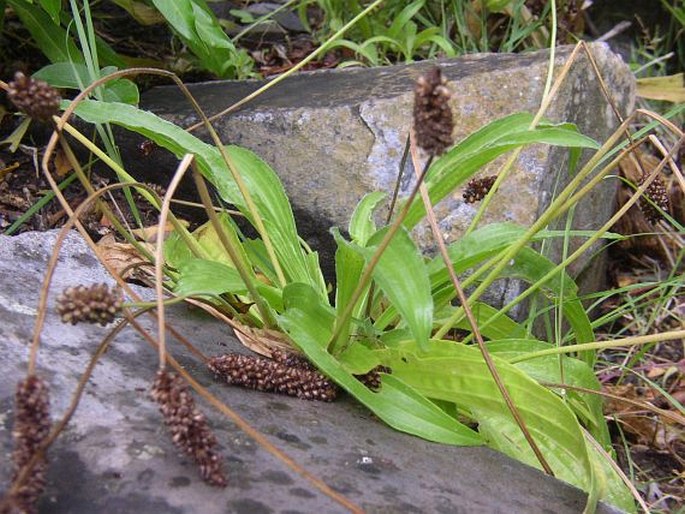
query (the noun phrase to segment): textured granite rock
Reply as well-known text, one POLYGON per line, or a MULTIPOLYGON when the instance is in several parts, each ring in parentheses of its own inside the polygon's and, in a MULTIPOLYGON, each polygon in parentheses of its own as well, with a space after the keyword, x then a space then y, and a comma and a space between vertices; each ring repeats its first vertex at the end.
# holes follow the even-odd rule
MULTIPOLYGON (((265 451, 236 427, 200 401, 216 432, 226 464, 228 488, 214 489, 201 482, 192 463, 177 454, 147 393, 157 366, 157 354, 134 332, 127 330, 120 334, 97 366, 71 424, 49 452, 48 489, 40 504, 40 512, 61 513, 250 513, 334 513, 346 511, 265 451)), ((370 513, 411 512, 463 513, 485 512, 574 514, 583 510, 584 493, 484 447, 460 448, 436 445, 389 429, 348 397, 326 405, 215 384, 205 368, 172 340, 169 348, 192 375, 302 466, 370 513)), ((9 482, 14 387, 24 374, 43 271, 55 238, 55 232, 40 234, 26 233, 14 238, 0 236, 0 462, 0 491, 9 482)), ((62 325, 51 307, 48 314, 38 361, 39 374, 50 382, 53 418, 62 415, 85 365, 106 330, 100 327, 62 325)), ((54 298, 65 286, 109 280, 78 235, 72 233, 64 247, 48 304, 54 306, 54 298)), ((179 307, 169 310, 169 320, 207 355, 241 349, 224 325, 179 307)), ((616 512, 601 504, 598 513, 616 512)), ((154 323, 145 319, 146 325, 154 330, 154 323)))
MULTIPOLYGON (((267 161, 279 173, 296 211, 299 229, 313 248, 320 250, 326 275, 331 278, 334 247, 329 231, 331 225, 346 228, 351 212, 363 195, 373 190, 392 191, 411 118, 414 81, 430 62, 371 69, 328 70, 301 74, 289 78, 234 113, 215 121, 223 142, 247 146, 267 161)), ((458 141, 490 121, 517 111, 535 112, 541 100, 548 63, 547 51, 518 55, 473 55, 439 62, 455 95, 451 102, 455 116, 455 137, 458 141)), ((532 223, 568 179, 568 151, 535 144, 524 149, 482 222, 511 221, 525 225, 532 223)), ((575 122, 582 132, 601 142, 618 124, 602 93, 587 58, 581 53, 547 115, 550 120, 575 122)), ((621 113, 630 112, 634 102, 634 78, 627 66, 602 43, 591 47, 606 84, 621 113)), ((262 82, 228 82, 190 85, 190 90, 208 114, 218 112, 261 86, 262 82)), ((591 229, 599 227, 612 213, 616 181, 604 181, 576 209, 573 222, 574 228, 591 229)), ((186 127, 199 120, 177 89, 163 86, 143 95, 142 106, 186 127)), ((146 179, 166 183, 177 161, 161 152, 142 160, 133 147, 141 140, 120 137, 129 168, 146 179)), ((442 232, 450 240, 456 239, 469 225, 478 207, 464 203, 459 190, 441 202, 436 211, 442 232)), ((596 288, 602 281, 603 266, 588 266, 589 257, 579 260, 570 271, 577 274, 585 267, 591 272, 586 281, 596 288)), ((434 242, 426 224, 416 229, 416 236, 424 249, 431 250, 434 242)), ((555 73, 566 62, 571 49, 567 46, 557 50, 555 73)), ((494 301, 498 305, 520 290, 516 285, 504 290, 494 301)), ((409 171, 402 182, 401 195, 409 194, 413 174, 409 171)), ((507 157, 500 158, 480 174, 496 172, 507 157)), ((551 256, 559 255, 560 243, 547 246, 551 256)), ((194 195, 187 187, 185 195, 194 195)))

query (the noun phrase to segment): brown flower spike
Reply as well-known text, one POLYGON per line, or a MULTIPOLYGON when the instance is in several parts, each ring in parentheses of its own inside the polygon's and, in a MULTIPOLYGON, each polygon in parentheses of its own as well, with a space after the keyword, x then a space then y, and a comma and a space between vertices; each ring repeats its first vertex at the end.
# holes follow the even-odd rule
POLYGON ((44 81, 34 79, 25 75, 21 72, 15 72, 14 80, 9 83, 8 97, 13 104, 21 111, 25 113, 30 117, 39 121, 48 121, 59 112, 59 107, 61 98, 58 92, 44 81))
POLYGON ((496 175, 492 175, 481 178, 474 178, 469 181, 462 195, 466 203, 474 203, 482 200, 489 192, 496 180, 496 175))
POLYGON ((16 483, 21 474, 23 469, 33 458, 49 434, 51 425, 49 410, 49 392, 47 384, 41 379, 34 375, 30 375, 24 380, 18 383, 15 398, 15 419, 12 433, 15 445, 12 457, 14 468, 14 472, 10 489, 15 491, 0 503, 0 512, 37 513, 37 501, 43 492, 46 484, 45 474, 47 467, 47 462, 44 456, 40 456, 21 484, 16 483))
POLYGON ((210 485, 222 487, 226 487, 226 479, 222 469, 222 463, 220 455, 216 451, 217 441, 209 426, 205 417, 196 407, 194 399, 186 382, 179 376, 161 369, 157 374, 151 393, 152 398, 157 402, 175 446, 194 459, 199 468, 200 474, 203 480, 210 485))
POLYGON ((434 67, 418 78, 415 89, 414 110, 414 128, 417 146, 431 155, 440 155, 453 143, 452 134, 454 124, 451 110, 448 103, 451 95, 441 71, 439 67, 434 67))
POLYGON ((296 397, 307 400, 332 401, 337 397, 338 389, 336 385, 312 366, 304 358, 283 352, 274 352, 273 359, 243 355, 235 353, 227 354, 209 359, 208 367, 215 375, 230 384, 266 392, 274 392, 296 397))
MULTIPOLYGON (((664 217, 661 211, 669 212, 670 202, 667 190, 663 180, 660 176, 656 176, 646 189, 644 194, 640 197, 638 205, 644 216, 653 226, 664 217), (647 196, 653 204, 646 198, 647 196)), ((640 185, 646 180, 646 176, 640 180, 640 185)))
POLYGON ((391 368, 385 366, 379 365, 374 368, 368 372, 362 375, 355 375, 355 377, 367 387, 372 390, 376 391, 380 389, 382 385, 381 380, 381 373, 390 374, 391 372, 391 368))
POLYGON ((104 326, 111 322, 122 307, 122 298, 121 291, 115 288, 111 289, 107 284, 102 283, 89 286, 80 285, 73 287, 66 288, 57 299, 57 311, 61 317, 62 322, 74 324, 79 322, 98 323, 104 326))

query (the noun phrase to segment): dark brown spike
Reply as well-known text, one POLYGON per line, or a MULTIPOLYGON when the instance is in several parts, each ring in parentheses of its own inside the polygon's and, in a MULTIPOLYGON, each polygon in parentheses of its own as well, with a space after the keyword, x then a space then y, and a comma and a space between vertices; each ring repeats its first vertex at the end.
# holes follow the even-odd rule
POLYGON ((47 468, 47 461, 44 454, 40 456, 21 484, 15 484, 22 473, 23 468, 32 460, 49 434, 51 425, 50 416, 49 391, 48 385, 41 379, 34 375, 30 375, 24 380, 18 383, 15 398, 16 411, 12 434, 14 439, 14 450, 12 456, 14 468, 11 490, 15 488, 15 492, 4 499, 0 507, 8 512, 37 513, 37 501, 44 491, 46 483, 45 475, 47 468))
POLYGON ((414 108, 414 129, 417 146, 431 155, 441 155, 453 142, 452 135, 454 124, 451 110, 449 104, 451 93, 447 87, 440 68, 434 67, 418 78, 415 89, 414 108))
POLYGON ((155 379, 151 394, 152 398, 158 403, 160 411, 169 430, 174 444, 187 455, 193 458, 198 466, 202 479, 207 483, 214 486, 225 487, 227 483, 222 467, 222 460, 216 449, 218 444, 216 438, 210 428, 205 417, 196 406, 189 387, 182 377, 164 370, 159 370, 155 379))
POLYGON ((233 353, 211 358, 208 362, 208 368, 219 378, 230 384, 266 392, 274 392, 309 400, 332 401, 337 397, 338 389, 335 384, 317 370, 303 357, 283 352, 274 352, 275 360, 233 353))
POLYGON ((496 180, 497 176, 495 174, 481 178, 476 178, 472 179, 468 182, 462 195, 466 203, 474 203, 483 199, 489 192, 496 180))
POLYGON ((380 389, 382 384, 380 373, 391 374, 391 369, 385 366, 379 365, 374 368, 365 374, 359 375, 354 376, 367 387, 372 390, 376 391, 380 389))
MULTIPOLYGON (((645 218, 653 225, 665 217, 659 209, 665 212, 669 212, 670 204, 669 196, 663 180, 661 176, 656 176, 646 189, 644 194, 640 198, 638 204, 645 218), (647 197, 652 201, 650 202, 647 197)), ((640 185, 647 179, 644 176, 640 181, 640 185)))
POLYGON ((61 99, 59 93, 45 82, 28 77, 21 72, 16 72, 13 80, 8 84, 9 88, 7 94, 10 101, 21 111, 25 113, 30 117, 39 121, 48 121, 59 112, 59 107, 61 99))

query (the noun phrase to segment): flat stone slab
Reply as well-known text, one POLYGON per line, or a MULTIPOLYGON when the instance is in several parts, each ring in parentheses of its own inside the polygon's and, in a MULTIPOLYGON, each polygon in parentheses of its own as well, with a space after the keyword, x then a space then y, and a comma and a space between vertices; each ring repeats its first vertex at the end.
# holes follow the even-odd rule
MULTIPOLYGON (((226 489, 211 488, 202 482, 192 462, 177 453, 148 394, 157 366, 157 354, 134 332, 128 329, 120 334, 97 366, 71 423, 49 452, 48 489, 40 504, 40 512, 63 513, 226 513, 253 514, 338 513, 346 510, 269 454, 227 420, 200 401, 220 442, 228 478, 226 489)), ((350 398, 343 397, 332 404, 313 402, 215 384, 208 371, 172 340, 169 349, 194 377, 298 463, 369 513, 422 512, 451 513, 536 513, 575 514, 582 511, 586 496, 579 490, 485 447, 452 447, 430 443, 388 428, 350 398)), ((0 490, 9 484, 14 388, 25 375, 28 352, 44 270, 57 233, 26 233, 13 238, 0 236, 0 461, 0 490)), ((80 374, 107 329, 86 325, 63 325, 54 311, 54 299, 66 286, 111 281, 77 233, 72 232, 66 241, 51 291, 48 314, 38 361, 39 374, 50 383, 53 420, 65 411, 80 374)), ((208 355, 243 349, 225 325, 179 306, 168 310, 171 323, 208 355)), ((618 512, 600 504, 598 513, 618 512)), ((155 333, 155 323, 148 319, 143 322, 155 333)))

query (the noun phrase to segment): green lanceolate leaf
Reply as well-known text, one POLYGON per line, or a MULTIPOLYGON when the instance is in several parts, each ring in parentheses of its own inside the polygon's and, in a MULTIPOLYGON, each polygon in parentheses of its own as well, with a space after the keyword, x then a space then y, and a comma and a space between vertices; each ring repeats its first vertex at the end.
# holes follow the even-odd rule
POLYGON ((377 392, 373 392, 367 388, 347 371, 344 365, 327 352, 325 348, 332 333, 334 314, 323 305, 320 298, 310 287, 303 284, 291 284, 284 289, 285 313, 279 317, 281 324, 296 344, 318 368, 390 426, 398 430, 412 434, 434 442, 458 445, 477 445, 482 443, 478 434, 448 415, 401 380, 392 376, 383 376, 383 387, 377 392))
POLYGON ((40 49, 52 63, 71 61, 83 63, 84 59, 82 54, 64 28, 54 23, 48 13, 24 0, 8 0, 8 3, 20 19, 22 23, 30 33, 40 49))
POLYGON ((245 294, 247 290, 245 285, 236 269, 219 262, 200 259, 189 259, 179 270, 180 276, 174 291, 178 296, 203 295, 219 295, 224 293, 245 294))
MULTIPOLYGON (((512 223, 493 223, 480 228, 448 245, 448 253, 457 273, 461 273, 490 258, 505 250, 525 233, 525 228, 512 223)), ((448 272, 441 256, 436 256, 428 263, 427 268, 430 275, 432 289, 436 290, 446 284, 451 284, 448 272)))
POLYGON ((349 224, 349 232, 353 242, 360 246, 365 246, 368 240, 377 230, 373 217, 373 213, 386 196, 384 192, 376 191, 365 195, 355 208, 351 217, 349 224))
POLYGON ((348 372, 356 375, 360 375, 368 372, 381 364, 378 354, 363 344, 356 342, 352 344, 338 357, 338 360, 348 372))
MULTIPOLYGON (((484 226, 448 245, 448 254, 457 273, 462 273, 505 250, 525 233, 525 229, 512 223, 498 223, 484 226)), ((436 256, 426 266, 430 279, 432 295, 436 309, 442 309, 455 295, 453 286, 443 260, 441 256, 436 256)), ((375 322, 375 326, 381 330, 385 327, 397 316, 397 311, 393 308, 388 308, 375 322)))
POLYGON ((50 17, 55 24, 59 24, 59 17, 62 5, 61 0, 40 0, 40 5, 44 10, 50 17))
MULTIPOLYGON (((571 325, 573 329, 577 343, 581 343, 594 341, 594 334, 591 323, 577 295, 577 285, 567 273, 563 272, 545 283, 542 288, 555 296, 561 303, 564 315, 571 325)), ((536 282, 550 271, 556 267, 554 263, 531 248, 524 248, 517 255, 511 264, 503 270, 503 275, 516 278, 521 278, 531 283, 536 282)))
MULTIPOLYGON (((493 319, 499 311, 487 304, 482 302, 475 302, 471 309, 474 316, 479 327, 483 327, 480 333, 485 337, 491 340, 507 338, 524 337, 526 333, 526 328, 512 319, 505 315, 493 319)), ((455 328, 466 330, 470 332, 472 329, 467 319, 464 316, 460 321, 455 324, 455 328)))
POLYGON ((235 47, 227 36, 216 18, 203 0, 152 0, 155 6, 198 58, 204 67, 220 77, 228 77, 234 69, 233 63, 236 53, 235 47))
MULTIPOLYGON (((536 128, 530 129, 533 118, 529 113, 516 113, 492 122, 472 134, 447 152, 432 165, 426 179, 426 186, 433 206, 470 177, 483 166, 508 151, 523 145, 533 143, 547 143, 562 146, 586 148, 597 148, 597 143, 579 133, 573 124, 552 125, 546 122, 540 123, 536 128)), ((410 209, 404 223, 406 227, 412 228, 425 216, 425 209, 421 200, 416 200, 410 209)))
MULTIPOLYGON (((423 257, 406 230, 400 229, 382 254, 374 270, 373 279, 408 326, 413 336, 420 345, 426 344, 431 333, 433 317, 433 303, 429 278, 423 257)), ((369 239, 367 247, 359 250, 365 257, 368 263, 387 231, 384 227, 369 239)))
MULTIPOLYGON (((344 239, 337 229, 332 229, 332 233, 337 244, 335 256, 336 286, 335 293, 335 305, 339 323, 344 311, 351 297, 359 282, 364 266, 364 258, 356 248, 349 242, 344 239)), ((345 347, 350 335, 352 320, 359 317, 365 307, 365 302, 360 302, 352 312, 352 319, 350 319, 345 320, 345 326, 340 327, 339 343, 334 344, 333 347, 345 347)), ((366 290, 363 296, 366 297, 366 290)))
MULTIPOLYGON (((524 228, 510 223, 499 223, 485 226, 459 239, 448 247, 448 253, 457 273, 461 273, 505 250, 526 232, 524 228)), ((541 289, 560 299, 563 292, 562 306, 564 313, 572 327, 578 342, 589 342, 594 340, 594 335, 590 321, 577 295, 577 286, 570 276, 563 272, 563 289, 560 277, 561 273, 543 285, 541 289)), ((521 279, 532 284, 536 282, 557 265, 531 248, 524 248, 503 272, 501 276, 521 279)), ((442 258, 437 256, 427 266, 430 276, 432 292, 436 306, 442 307, 454 297, 454 291, 442 258)), ((561 236, 561 232, 545 232, 538 235, 539 239, 561 236)), ((488 321, 484 319, 483 331, 488 328, 488 321)), ((387 321, 387 317, 379 321, 387 321)))
MULTIPOLYGON (((577 409, 574 400, 585 404, 581 416, 589 414, 594 417, 588 425, 599 441, 609 442, 604 427, 592 428, 592 422, 603 423, 601 404, 596 395, 570 397, 567 406, 556 394, 536 383, 535 380, 560 379, 559 359, 525 368, 503 362, 520 352, 534 351, 539 345, 550 346, 537 341, 514 340, 487 343, 499 373, 531 432, 557 477, 586 490, 601 493, 599 498, 629 512, 635 511, 632 496, 619 477, 594 447, 589 445, 572 411, 577 409)), ((431 341, 430 357, 417 357, 418 346, 413 342, 395 344, 393 349, 379 351, 381 362, 393 368, 393 374, 429 397, 456 402, 458 407, 470 412, 489 445, 513 457, 538 467, 537 463, 499 395, 477 348, 447 341, 431 341)), ((599 387, 590 368, 580 360, 568 358, 565 367, 566 382, 594 389, 599 387)))
MULTIPOLYGON (((70 89, 80 90, 88 86, 91 82, 90 73, 85 64, 65 62, 47 65, 33 75, 36 78, 44 80, 54 87, 70 89)), ((139 94, 136 84, 127 79, 119 79, 108 83, 103 86, 103 100, 110 102, 120 102, 135 105, 139 102, 139 94)), ((103 76, 116 70, 116 68, 108 68, 101 71, 103 76)))
MULTIPOLYGON (((417 346, 412 342, 405 351, 398 349, 387 351, 381 360, 393 370, 393 375, 416 389, 427 397, 456 403, 458 407, 467 411, 479 425, 479 430, 486 440, 488 445, 539 469, 540 465, 505 403, 477 348, 446 341, 431 341, 428 356, 420 357, 414 353, 417 346)), ((557 477, 588 491, 594 478, 584 437, 576 417, 557 395, 538 384, 524 373, 505 361, 493 356, 499 374, 524 420, 528 429, 557 477)))
MULTIPOLYGON (((280 263, 289 281, 309 283, 318 291, 322 297, 326 297, 325 281, 318 265, 312 265, 311 254, 306 254, 300 242, 291 207, 282 185, 274 171, 254 153, 246 149, 234 146, 225 147, 252 195, 261 218, 268 230, 280 263)), ((247 218, 251 217, 244 200, 217 148, 203 142, 181 128, 149 112, 122 103, 104 103, 88 100, 81 103, 75 111, 78 116, 91 123, 112 123, 139 133, 172 152, 179 158, 188 153, 194 154, 204 175, 216 188, 224 201, 237 207, 247 218)))
MULTIPOLYGON (((578 359, 566 356, 546 356, 538 358, 517 362, 514 366, 523 371, 529 376, 539 382, 548 383, 563 383, 588 389, 599 391, 600 385, 592 369, 584 362, 578 359)), ((564 396, 567 400, 570 407, 585 423, 589 431, 595 438, 608 452, 612 449, 607 425, 603 414, 601 397, 597 394, 581 393, 569 390, 564 392, 564 396)), ((490 353, 506 360, 522 356, 528 353, 553 348, 552 344, 539 341, 511 338, 498 341, 494 340, 487 343, 490 353)))
POLYGON ((564 123, 559 125, 540 125, 535 129, 504 136, 495 143, 499 146, 520 145, 526 144, 539 143, 572 148, 584 148, 597 149, 601 146, 591 138, 579 133, 575 125, 568 123, 564 123))
MULTIPOLYGON (((633 496, 628 488, 621 478, 616 472, 609 459, 596 450, 590 441, 588 441, 594 451, 590 451, 590 457, 596 469, 596 475, 605 479, 600 485, 600 499, 619 508, 624 512, 633 513, 637 512, 635 502, 633 496)), ((586 433, 586 440, 588 438, 586 433)))

